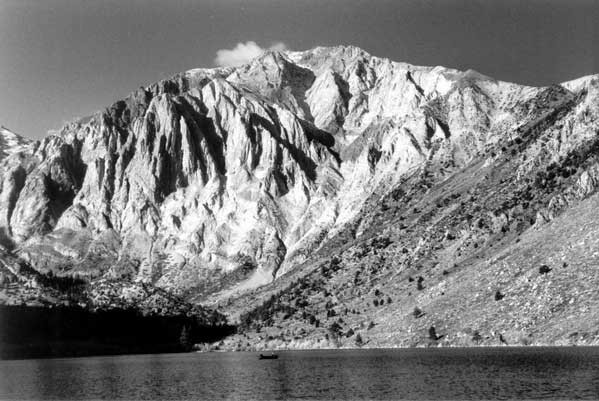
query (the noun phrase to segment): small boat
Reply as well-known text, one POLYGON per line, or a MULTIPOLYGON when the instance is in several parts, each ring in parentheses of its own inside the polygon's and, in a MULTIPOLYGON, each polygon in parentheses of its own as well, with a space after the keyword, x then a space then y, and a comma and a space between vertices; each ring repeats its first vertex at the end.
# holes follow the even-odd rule
POLYGON ((278 359, 278 355, 277 354, 273 354, 269 355, 260 354, 259 357, 260 360, 267 359, 278 359))

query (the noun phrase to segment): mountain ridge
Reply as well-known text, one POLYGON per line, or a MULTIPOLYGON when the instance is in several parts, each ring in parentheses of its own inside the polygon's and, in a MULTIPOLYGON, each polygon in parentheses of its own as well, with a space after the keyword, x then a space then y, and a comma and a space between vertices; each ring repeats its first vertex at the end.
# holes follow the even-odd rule
MULTIPOLYGON (((331 280, 349 285, 357 279, 346 274, 367 263, 383 266, 370 274, 375 281, 390 272, 402 277, 413 269, 429 272, 441 263, 449 273, 452 265, 486 251, 498 240, 504 246, 530 230, 546 230, 543 226, 594 194, 597 177, 595 162, 599 85, 597 75, 539 88, 498 81, 471 70, 463 72, 442 67, 419 67, 375 57, 356 47, 331 47, 298 52, 268 52, 245 65, 236 68, 192 69, 138 90, 103 111, 65 125, 58 134, 45 137, 19 156, 10 156, 0 162, 0 193, 3 264, 27 263, 34 271, 82 277, 91 283, 108 280, 123 291, 129 286, 151 285, 192 301, 224 309, 230 316, 248 319, 274 289, 284 300, 289 278, 318 282, 318 265, 324 263, 331 280), (394 262, 379 261, 380 254, 387 254, 394 262), (475 195, 471 202, 457 201, 475 195)), ((306 335, 327 334, 344 343, 338 334, 303 325, 306 335)), ((358 294, 339 296, 326 284, 326 292, 353 305, 358 294)), ((329 307, 317 319, 333 321, 329 307)), ((252 331, 265 322, 259 319, 246 325, 252 331)), ((347 318, 354 333, 359 330, 358 320, 347 318)), ((276 325, 281 317, 276 314, 265 319, 276 325)), ((415 291, 430 298, 427 287, 415 291)), ((366 280, 364 289, 376 285, 366 280)), ((292 314, 303 314, 300 306, 292 314)))

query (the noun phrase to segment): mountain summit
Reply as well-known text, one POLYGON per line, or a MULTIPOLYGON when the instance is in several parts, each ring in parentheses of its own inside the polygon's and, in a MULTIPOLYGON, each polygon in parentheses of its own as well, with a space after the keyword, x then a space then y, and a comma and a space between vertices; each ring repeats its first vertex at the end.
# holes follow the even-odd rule
MULTIPOLYGON (((329 320, 344 330, 342 344, 364 327, 366 315, 375 320, 368 334, 378 345, 413 344, 429 324, 445 330, 443 342, 467 341, 469 331, 502 332, 513 342, 525 337, 555 341, 570 338, 565 323, 573 313, 579 323, 594 316, 590 310, 575 308, 594 302, 596 295, 584 291, 599 279, 589 259, 574 264, 572 252, 592 259, 592 246, 581 240, 595 231, 594 225, 579 233, 570 224, 577 220, 591 226, 597 220, 591 211, 598 180, 599 77, 593 76, 547 87, 530 87, 499 81, 470 70, 464 72, 442 67, 420 67, 376 57, 356 47, 321 47, 301 52, 269 52, 241 67, 190 70, 137 91, 96 114, 67 124, 57 133, 0 162, 0 225, 6 282, 18 282, 18 262, 38 272, 83 278, 87 282, 123 287, 144 284, 196 302, 216 305, 235 318, 241 316, 248 331, 282 322, 293 336, 316 338, 324 333, 313 322, 329 320), (543 301, 533 313, 526 291, 537 291, 543 301), (550 273, 537 276, 540 264, 550 266, 550 273), (505 294, 505 300, 495 301, 491 293, 505 294), (560 225, 568 235, 558 240, 560 225), (550 338, 539 334, 540 329, 551 332, 550 338)), ((94 303, 103 297, 91 290, 94 303)), ((596 341, 597 332, 583 341, 596 341)))

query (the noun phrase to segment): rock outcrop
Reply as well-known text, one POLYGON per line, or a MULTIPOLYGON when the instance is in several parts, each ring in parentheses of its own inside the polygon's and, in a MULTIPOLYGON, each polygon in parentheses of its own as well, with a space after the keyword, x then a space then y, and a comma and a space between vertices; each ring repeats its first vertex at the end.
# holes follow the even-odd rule
POLYGON ((31 144, 31 141, 11 131, 7 128, 3 126, 0 126, 0 161, 8 156, 19 152, 25 149, 27 145, 31 144))

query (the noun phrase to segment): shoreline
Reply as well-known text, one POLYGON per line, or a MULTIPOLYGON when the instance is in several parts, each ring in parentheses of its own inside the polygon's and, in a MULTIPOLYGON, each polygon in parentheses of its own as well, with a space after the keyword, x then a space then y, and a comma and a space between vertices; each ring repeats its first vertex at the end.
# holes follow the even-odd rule
POLYGON ((580 344, 556 344, 542 343, 523 345, 525 344, 492 344, 470 345, 450 345, 441 344, 420 344, 416 346, 403 346, 399 345, 393 346, 365 346, 359 347, 355 346, 329 347, 325 346, 321 347, 274 347, 270 348, 266 347, 234 348, 227 348, 197 349, 193 352, 201 353, 220 352, 257 352, 274 352, 297 351, 342 350, 404 350, 427 349, 500 349, 504 348, 513 349, 557 348, 598 348, 599 344, 586 343, 580 344))
POLYGON ((220 353, 224 354, 247 353, 253 353, 257 354, 265 352, 277 353, 298 352, 341 351, 384 351, 447 350, 488 350, 495 349, 518 350, 561 349, 578 348, 582 349, 599 348, 599 345, 505 345, 501 346, 489 345, 479 346, 450 346, 428 347, 371 347, 353 348, 347 347, 341 348, 279 349, 247 350, 206 350, 178 351, 171 349, 165 349, 164 352, 128 352, 106 353, 84 355, 29 357, 1 358, 0 362, 7 361, 45 360, 62 359, 95 358, 98 357, 118 357, 152 355, 198 354, 220 353))
POLYGON ((351 347, 329 348, 297 348, 275 349, 245 350, 224 350, 220 349, 210 350, 199 350, 191 351, 191 353, 237 353, 284 352, 293 352, 332 351, 379 350, 400 350, 433 349, 498 349, 502 348, 521 349, 550 348, 599 348, 599 345, 578 345, 575 344, 571 345, 491 345, 469 346, 430 346, 404 347, 400 346, 394 347, 351 347))

